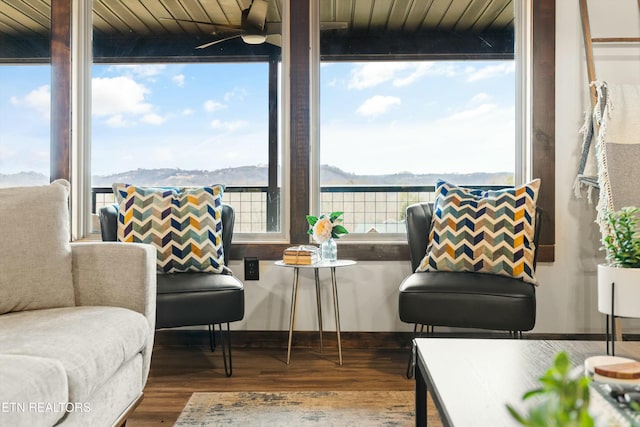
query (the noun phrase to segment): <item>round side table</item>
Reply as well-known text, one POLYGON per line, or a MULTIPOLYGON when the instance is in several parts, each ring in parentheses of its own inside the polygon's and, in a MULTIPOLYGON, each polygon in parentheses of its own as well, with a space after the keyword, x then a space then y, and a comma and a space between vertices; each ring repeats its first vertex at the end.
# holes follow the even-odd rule
POLYGON ((336 329, 339 359, 339 365, 343 364, 340 333, 339 306, 337 289, 336 268, 356 265, 356 261, 350 260, 337 260, 335 261, 322 261, 309 265, 301 265, 287 264, 282 261, 276 261, 275 265, 281 267, 286 267, 294 269, 290 318, 289 335, 288 340, 287 359, 286 363, 290 364, 292 338, 295 320, 299 271, 301 269, 314 269, 316 293, 316 298, 321 352, 323 352, 323 337, 322 316, 320 292, 319 270, 323 268, 329 268, 331 272, 336 329))

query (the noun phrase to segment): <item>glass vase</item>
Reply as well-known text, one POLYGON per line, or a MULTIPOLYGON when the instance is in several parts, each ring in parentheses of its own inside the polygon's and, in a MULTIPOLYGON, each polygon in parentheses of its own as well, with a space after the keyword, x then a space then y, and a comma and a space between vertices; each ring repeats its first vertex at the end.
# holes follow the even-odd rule
POLYGON ((322 261, 327 261, 329 262, 337 260, 337 244, 334 238, 330 238, 321 244, 321 255, 322 261))

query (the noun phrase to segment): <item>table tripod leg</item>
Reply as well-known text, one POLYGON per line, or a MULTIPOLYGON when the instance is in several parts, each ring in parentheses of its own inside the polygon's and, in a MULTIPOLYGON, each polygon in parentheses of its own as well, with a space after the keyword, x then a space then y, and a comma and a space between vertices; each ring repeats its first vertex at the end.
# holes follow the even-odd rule
POLYGON ((321 299, 320 288, 319 273, 318 268, 314 269, 315 275, 316 296, 318 320, 320 339, 320 346, 321 354, 323 354, 323 329, 322 320, 321 299))
POLYGON ((336 272, 335 267, 331 267, 331 275, 333 291, 334 302, 335 320, 336 325, 337 341, 339 356, 339 364, 342 365, 343 363, 341 345, 340 328, 339 307, 336 278, 336 272))
POLYGON ((299 269, 294 267, 294 273, 292 293, 291 307, 290 320, 289 335, 288 339, 287 360, 286 364, 290 364, 290 359, 292 340, 292 335, 294 327, 296 306, 297 293, 298 281, 298 277, 299 269))

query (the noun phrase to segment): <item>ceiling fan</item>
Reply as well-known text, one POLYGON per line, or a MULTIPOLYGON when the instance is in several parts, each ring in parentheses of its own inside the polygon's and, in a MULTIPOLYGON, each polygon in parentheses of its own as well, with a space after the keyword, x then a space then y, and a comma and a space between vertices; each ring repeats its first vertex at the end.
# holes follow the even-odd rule
MULTIPOLYGON (((265 43, 269 43, 277 46, 281 45, 281 22, 267 22, 266 18, 269 4, 268 0, 253 0, 248 8, 242 11, 240 26, 219 23, 170 18, 160 18, 181 22, 187 22, 212 26, 214 29, 211 34, 221 36, 216 40, 197 46, 196 49, 203 49, 222 42, 237 38, 241 38, 245 43, 255 45, 265 43)), ((321 30, 334 29, 344 29, 348 27, 347 22, 321 22, 321 30)))

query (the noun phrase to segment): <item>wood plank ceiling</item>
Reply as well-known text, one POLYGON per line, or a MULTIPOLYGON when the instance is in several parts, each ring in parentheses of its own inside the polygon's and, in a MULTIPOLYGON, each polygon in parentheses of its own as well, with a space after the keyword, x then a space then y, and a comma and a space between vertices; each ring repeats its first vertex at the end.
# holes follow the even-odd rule
MULTIPOLYGON (((357 55, 360 44, 363 50, 390 52, 389 44, 397 46, 410 45, 410 50, 415 50, 415 46, 428 40, 451 36, 472 38, 478 41, 466 47, 470 54, 488 44, 494 34, 513 33, 514 15, 513 0, 320 0, 320 20, 328 25, 343 22, 347 29, 322 31, 322 37, 329 56, 336 48, 331 46, 357 46, 350 54, 357 55), (377 49, 372 43, 384 44, 377 49)), ((193 47, 222 36, 220 29, 206 23, 241 26, 242 10, 251 7, 251 0, 93 0, 94 41, 99 50, 101 45, 105 52, 96 52, 97 56, 110 57, 120 55, 119 51, 110 51, 114 45, 125 44, 130 52, 140 48, 154 46, 152 55, 194 56, 193 47), (165 50, 167 43, 185 47, 165 50)), ((20 50, 33 50, 48 37, 50 26, 50 14, 51 0, 1 0, 0 5, 0 58, 20 57, 20 50)), ((214 45, 214 49, 198 54, 208 56, 233 53, 237 48, 239 53, 260 54, 260 46, 247 47, 240 39, 214 45)), ((267 23, 280 24, 282 15, 281 1, 269 0, 266 18, 267 23)), ((513 47, 500 46, 498 52, 503 55, 513 54, 513 47)), ((273 54, 274 45, 263 48, 265 54, 273 54)))

